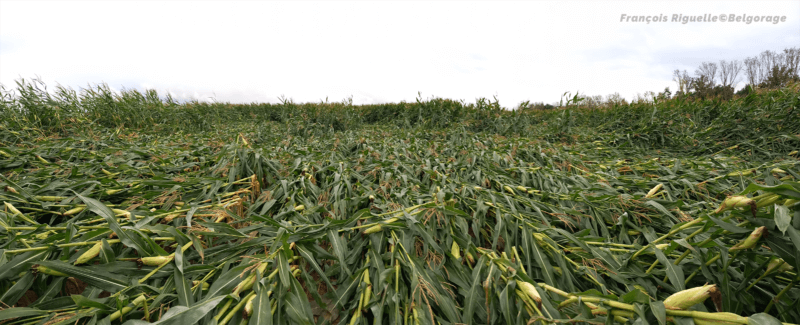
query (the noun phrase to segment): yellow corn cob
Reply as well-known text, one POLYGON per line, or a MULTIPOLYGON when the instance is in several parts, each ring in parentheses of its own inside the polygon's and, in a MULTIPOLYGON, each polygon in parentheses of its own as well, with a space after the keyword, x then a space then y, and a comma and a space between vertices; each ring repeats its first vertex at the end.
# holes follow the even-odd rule
POLYGON ((170 261, 174 258, 174 254, 170 254, 172 255, 164 256, 159 256, 143 257, 139 259, 139 261, 142 265, 151 266, 159 266, 170 261))
POLYGON ((650 198, 654 196, 663 186, 663 184, 659 183, 653 188, 649 191, 645 197, 646 198, 650 198))
POLYGON ((717 214, 730 209, 735 208, 747 207, 748 206, 755 207, 756 203, 753 199, 743 196, 728 196, 719 207, 719 208, 713 212, 717 214))
POLYGON ((504 186, 503 188, 508 192, 512 194, 513 196, 515 193, 512 188, 508 186, 504 186))
POLYGON ((11 213, 12 217, 14 215, 22 214, 19 210, 10 203, 6 202, 4 202, 6 207, 11 213))
POLYGON ((244 315, 243 315, 245 319, 249 318, 252 314, 253 310, 253 301, 256 296, 257 295, 252 295, 247 301, 244 308, 244 315))
POLYGON ((80 212, 84 210, 86 208, 84 207, 77 207, 67 211, 62 214, 63 216, 67 216, 75 214, 80 212))
POLYGON ((746 238, 742 241, 736 245, 730 248, 729 251, 735 251, 739 250, 748 249, 755 247, 758 241, 761 237, 767 233, 767 230, 765 226, 763 226, 756 229, 746 238))
POLYGON ((371 227, 365 230, 363 233, 368 235, 369 234, 377 233, 378 232, 382 231, 382 226, 379 224, 376 225, 371 227))
MULTIPOLYGON (((240 283, 233 291, 233 295, 238 296, 242 292, 251 289, 255 282, 256 273, 254 272, 240 283)), ((268 263, 262 263, 256 268, 257 272, 263 273, 266 269, 268 263)), ((275 271, 277 272, 277 268, 275 271)))
POLYGON ((461 258, 460 249, 459 245, 454 241, 453 242, 451 246, 451 253, 456 259, 460 259, 461 258))
POLYGON ((715 285, 706 285, 685 290, 675 293, 663 301, 666 308, 675 310, 688 308, 704 301, 713 294, 718 294, 718 290, 715 285))
POLYGON ((361 305, 364 306, 368 303, 371 295, 371 290, 372 286, 369 277, 369 271, 367 268, 364 272, 363 281, 367 286, 366 287, 364 293, 361 298, 362 298, 361 305))
POLYGON ((130 211, 129 211, 118 209, 113 208, 111 209, 115 214, 115 216, 125 216, 129 219, 131 214, 130 211))
POLYGON ((61 201, 65 199, 67 199, 67 197, 57 196, 34 196, 34 198, 40 201, 55 202, 61 201))
POLYGON ((727 174, 728 177, 744 176, 748 176, 753 174, 753 170, 747 170, 745 171, 738 171, 732 172, 727 174))
POLYGON ((40 156, 39 155, 35 155, 35 156, 38 160, 44 164, 49 164, 51 163, 40 156))
POLYGON ((756 207, 759 208, 771 205, 777 201, 781 197, 777 194, 773 194, 765 197, 761 199, 756 202, 756 207))
POLYGON ((55 234, 56 232, 52 230, 48 231, 44 233, 41 233, 34 236, 36 239, 43 240, 47 238, 52 234, 55 234))
POLYGON ((102 241, 100 241, 93 246, 88 250, 81 255, 74 263, 74 265, 84 264, 85 263, 91 260, 97 256, 98 256, 102 247, 102 241))
POLYGON ((9 202, 5 202, 5 205, 7 209, 8 209, 12 216, 16 216, 25 221, 34 224, 38 224, 38 223, 26 216, 9 202))
POLYGON ((121 192, 125 190, 123 189, 110 189, 105 191, 106 195, 113 195, 121 192))
POLYGON ((517 283, 522 292, 524 293, 534 301, 537 305, 537 307, 541 307, 542 299, 538 292, 533 284, 526 282, 522 281, 518 281, 517 283))
POLYGON ((720 320, 716 319, 712 320, 711 319, 695 318, 693 320, 696 325, 734 325, 745 324, 748 322, 748 318, 733 313, 725 312, 718 312, 713 314, 716 317, 724 318, 724 320, 720 320))
POLYGON ((303 211, 305 209, 304 205, 299 205, 295 207, 294 210, 298 212, 303 211))

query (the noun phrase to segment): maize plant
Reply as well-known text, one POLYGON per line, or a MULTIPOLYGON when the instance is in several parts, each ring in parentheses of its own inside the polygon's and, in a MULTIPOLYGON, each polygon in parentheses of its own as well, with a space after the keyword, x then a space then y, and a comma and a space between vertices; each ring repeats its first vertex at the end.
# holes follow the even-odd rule
POLYGON ((798 324, 800 320, 800 183, 798 91, 794 87, 719 103, 664 100, 654 104, 619 105, 600 110, 508 111, 483 99, 471 104, 436 98, 409 103, 355 106, 351 103, 271 104, 174 103, 132 91, 114 93, 103 87, 84 89, 81 96, 56 98, 22 81, 20 91, 0 96, 0 321, 4 324, 432 324, 669 324, 798 324))

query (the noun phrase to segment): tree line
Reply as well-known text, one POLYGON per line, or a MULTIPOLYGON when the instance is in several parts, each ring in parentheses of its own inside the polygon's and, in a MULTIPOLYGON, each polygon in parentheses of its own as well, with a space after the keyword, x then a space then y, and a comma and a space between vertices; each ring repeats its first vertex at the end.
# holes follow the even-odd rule
POLYGON ((720 97, 724 99, 729 99, 735 95, 743 95, 760 88, 774 89, 783 87, 794 81, 800 81, 798 73, 798 65, 800 65, 800 48, 794 47, 779 52, 767 50, 753 57, 748 57, 743 60, 734 60, 730 61, 722 60, 718 63, 712 62, 703 62, 695 71, 693 77, 685 70, 681 71, 677 68, 673 73, 673 79, 678 85, 677 96, 682 94, 702 99, 713 97, 720 97), (743 76, 746 86, 737 92, 735 90, 743 76))

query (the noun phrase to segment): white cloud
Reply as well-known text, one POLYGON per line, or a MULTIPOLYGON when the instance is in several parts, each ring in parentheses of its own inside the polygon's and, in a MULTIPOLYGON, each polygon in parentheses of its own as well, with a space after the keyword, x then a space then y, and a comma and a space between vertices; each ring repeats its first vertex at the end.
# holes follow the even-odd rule
POLYGON ((511 107, 524 100, 554 102, 566 91, 605 95, 616 91, 629 98, 638 93, 674 88, 670 73, 677 68, 692 72, 700 62, 736 59, 800 45, 800 6, 795 2, 742 1, 732 2, 595 2, 245 2, 4 2, 0 2, 0 81, 9 88, 19 76, 30 78, 39 75, 50 85, 58 83, 76 88, 105 81, 114 88, 153 88, 177 98, 241 102, 276 102, 281 94, 298 102, 339 101, 352 95, 355 103, 413 101, 418 94, 468 100, 497 95, 503 106, 511 107), (629 15, 716 14, 787 15, 787 22, 779 24, 704 23, 619 23, 622 13, 629 15))

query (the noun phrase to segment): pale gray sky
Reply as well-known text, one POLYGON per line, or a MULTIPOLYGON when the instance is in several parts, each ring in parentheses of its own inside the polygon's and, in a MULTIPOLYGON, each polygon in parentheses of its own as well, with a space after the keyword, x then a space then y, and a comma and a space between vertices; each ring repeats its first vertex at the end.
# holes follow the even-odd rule
POLYGON ((243 102, 276 102, 281 94, 298 102, 339 101, 352 95, 356 104, 413 101, 419 91, 425 97, 435 96, 473 102, 476 98, 497 96, 503 106, 512 107, 524 100, 554 102, 566 91, 602 96, 617 92, 629 99, 638 93, 677 88, 671 79, 674 68, 693 72, 702 61, 742 59, 762 52, 800 46, 800 1, 662 1, 394 2, 382 1, 368 2, 176 1, 172 2, 140 1, 4 1, 0 1, 0 83, 12 89, 17 79, 39 76, 51 87, 57 84, 77 88, 106 81, 113 88, 157 89, 161 93, 171 92, 175 98, 243 102), (671 23, 672 15, 719 15, 786 16, 785 23, 671 23), (621 15, 666 15, 670 21, 654 23, 620 22, 621 15))

